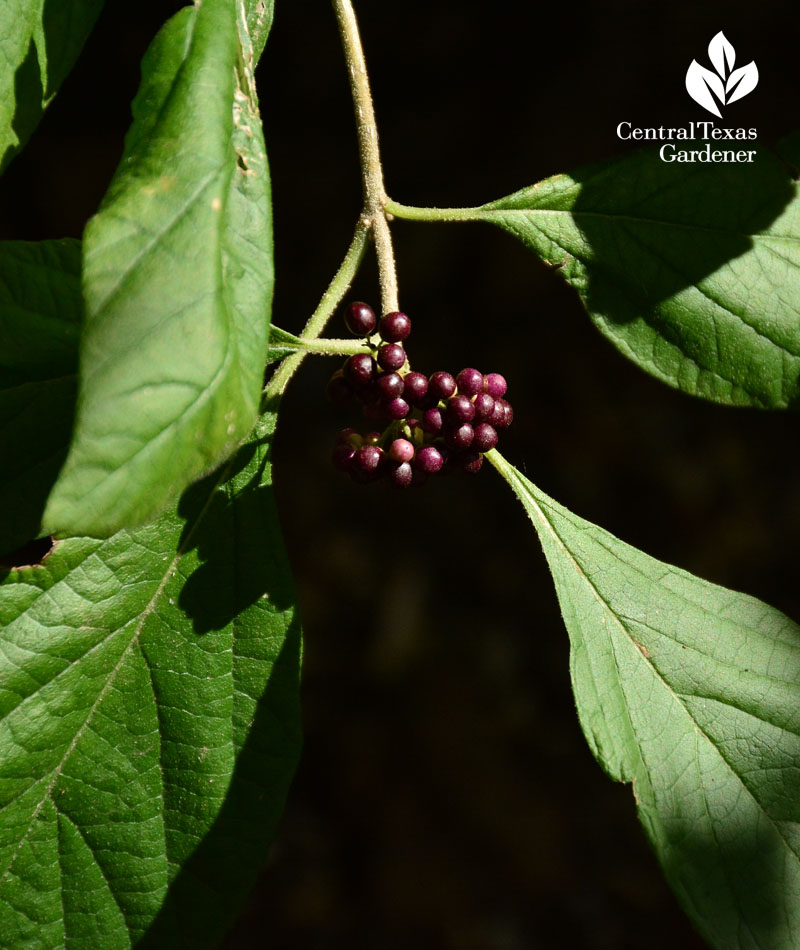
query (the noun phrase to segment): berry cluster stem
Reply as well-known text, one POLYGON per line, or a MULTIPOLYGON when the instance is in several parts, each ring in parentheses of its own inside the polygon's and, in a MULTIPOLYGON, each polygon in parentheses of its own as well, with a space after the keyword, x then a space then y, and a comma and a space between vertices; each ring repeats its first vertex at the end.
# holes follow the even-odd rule
POLYGON ((397 281, 393 245, 385 208, 388 198, 385 190, 374 109, 361 39, 351 0, 333 0, 349 74, 358 135, 364 195, 364 218, 373 232, 378 262, 382 312, 387 313, 399 310, 397 281))
MULTIPOLYGON (((311 342, 319 337, 329 319, 341 302, 359 268, 369 241, 371 230, 365 221, 359 220, 352 240, 345 257, 314 312, 307 322, 300 336, 306 342, 311 342)), ((262 402, 264 408, 281 397, 292 377, 307 354, 313 350, 310 346, 303 350, 285 358, 281 363, 266 388, 262 402)))
POLYGON ((327 356, 336 356, 341 355, 346 356, 369 352, 369 345, 362 340, 343 339, 324 337, 326 338, 300 338, 303 345, 303 349, 311 354, 327 356))

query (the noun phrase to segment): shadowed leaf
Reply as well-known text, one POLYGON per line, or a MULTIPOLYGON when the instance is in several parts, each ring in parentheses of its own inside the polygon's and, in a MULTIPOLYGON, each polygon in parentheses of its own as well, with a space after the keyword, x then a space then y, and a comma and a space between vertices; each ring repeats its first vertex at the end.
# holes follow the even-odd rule
POLYGON ((77 387, 79 333, 83 307, 80 283, 81 250, 77 240, 34 243, 10 242, 0 243, 0 454, 0 552, 10 551, 40 534, 42 514, 47 497, 65 458, 71 435, 77 387))
POLYGON ((275 828, 300 749, 299 686, 300 631, 272 493, 269 453, 274 417, 268 416, 225 468, 192 487, 177 507, 147 526, 119 533, 105 541, 77 537, 59 542, 41 566, 8 572, 0 591, 0 930, 3 948, 167 948, 215 947, 254 881, 275 828))
MULTIPOLYGON (((489 221, 512 233, 552 266, 578 291, 595 325, 630 359, 657 378, 688 393, 721 403, 768 408, 800 407, 800 206, 796 185, 782 161, 764 149, 756 149, 753 163, 679 163, 662 161, 657 152, 643 152, 568 175, 559 175, 458 217, 489 221)), ((710 149, 754 150, 753 142, 710 142, 710 149)), ((696 149, 706 143, 676 141, 668 145, 676 150, 696 149)))

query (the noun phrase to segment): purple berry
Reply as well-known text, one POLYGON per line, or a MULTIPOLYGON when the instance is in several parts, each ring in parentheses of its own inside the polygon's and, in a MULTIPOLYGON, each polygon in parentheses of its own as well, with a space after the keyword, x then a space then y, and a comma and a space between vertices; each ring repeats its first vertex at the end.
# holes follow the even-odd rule
POLYGON ((487 421, 496 428, 502 428, 505 418, 504 400, 497 398, 492 413, 492 414, 487 421))
POLYGON ((376 474, 381 466, 383 459, 383 452, 378 446, 366 444, 360 447, 355 453, 352 459, 351 466, 351 471, 362 476, 372 476, 376 474))
POLYGON ((363 444, 378 445, 381 439, 382 435, 380 432, 375 431, 371 431, 366 434, 363 438, 363 444))
POLYGON ((411 323, 410 319, 406 314, 399 312, 393 312, 385 315, 381 320, 379 326, 379 332, 382 339, 387 342, 392 343, 396 343, 406 339, 409 335, 411 330, 411 323))
POLYGON ((407 462, 403 462, 392 466, 389 470, 389 479, 393 488, 406 488, 411 485, 413 478, 413 470, 411 465, 407 462))
POLYGON ((450 373, 439 371, 431 375, 429 385, 429 391, 436 400, 447 399, 455 393, 456 389, 456 383, 455 379, 450 373))
POLYGON ((343 371, 346 379, 354 386, 365 386, 374 378, 375 372, 375 362, 369 354, 365 353, 351 355, 344 365, 343 371))
POLYGON ((461 394, 452 395, 448 400, 445 415, 448 422, 458 424, 472 421, 475 415, 475 408, 467 395, 461 394))
POLYGON ((345 472, 350 471, 352 461, 357 450, 351 445, 344 443, 340 443, 335 446, 332 455, 332 464, 338 469, 345 472))
POLYGON ((459 461, 462 469, 466 472, 473 474, 477 473, 483 465, 483 455, 475 451, 468 451, 462 455, 459 461))
POLYGON ((409 372, 404 378, 404 383, 405 389, 404 394, 406 399, 411 403, 415 405, 419 405, 426 395, 428 390, 428 381, 424 374, 416 372, 409 372))
POLYGON ((404 364, 406 360, 406 356, 405 351, 402 346, 396 343, 389 343, 379 347, 377 358, 379 365, 388 372, 400 369, 404 364))
POLYGON ((490 421, 494 408, 495 404, 494 398, 487 393, 478 393, 475 397, 473 403, 475 410, 475 417, 476 422, 490 421))
POLYGON ((496 430, 490 424, 483 422, 474 427, 474 436, 472 444, 472 448, 480 452, 485 452, 495 448, 498 443, 498 435, 496 430))
POLYGON ((488 373, 484 379, 484 391, 496 399, 503 397, 507 390, 507 383, 505 379, 501 374, 495 373, 488 373))
POLYGON ((376 386, 382 398, 388 400, 396 398, 402 395, 404 391, 404 380, 397 372, 390 372, 378 377, 376 382, 376 386))
POLYGON ((471 368, 465 368, 458 373, 456 380, 458 392, 468 396, 472 396, 482 391, 484 383, 484 378, 482 373, 475 369, 471 368))
POLYGON ((408 414, 410 410, 409 404, 402 398, 398 397, 385 404, 384 411, 387 417, 392 420, 404 419, 408 414))
POLYGON ((389 457, 398 463, 409 462, 414 458, 415 450, 413 444, 409 441, 402 438, 398 438, 393 441, 389 449, 389 457))
POLYGON ((350 304, 345 313, 345 323, 349 331, 356 336, 367 336, 374 331, 376 324, 376 316, 373 310, 368 304, 361 302, 354 302, 350 304))
POLYGON ((433 474, 440 471, 444 463, 444 458, 441 451, 435 446, 425 446, 417 452, 414 462, 415 466, 418 470, 427 474, 433 474))
POLYGON ((508 427, 513 420, 513 410, 511 405, 503 398, 496 400, 496 406, 491 421, 492 425, 497 429, 503 429, 508 427))
POLYGON ((351 385, 344 377, 341 371, 337 371, 331 378, 327 386, 326 393, 330 402, 336 406, 342 407, 348 404, 353 398, 353 390, 351 385))
POLYGON ((421 422, 421 426, 424 432, 435 435, 441 432, 443 424, 443 420, 442 411, 438 408, 432 408, 425 411, 422 416, 421 422))
POLYGON ((444 435, 446 444, 452 449, 458 451, 468 448, 472 443, 474 435, 474 431, 472 427, 469 423, 464 423, 456 427, 446 429, 444 435))

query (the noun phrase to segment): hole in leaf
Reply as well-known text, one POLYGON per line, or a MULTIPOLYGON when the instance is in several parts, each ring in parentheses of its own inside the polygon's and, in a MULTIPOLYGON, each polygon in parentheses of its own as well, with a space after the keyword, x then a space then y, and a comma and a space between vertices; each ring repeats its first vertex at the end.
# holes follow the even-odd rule
POLYGON ((237 154, 237 163, 238 167, 244 171, 248 171, 249 167, 246 160, 244 156, 240 154, 237 154))
POLYGON ((30 541, 14 550, 6 553, 0 553, 0 568, 7 569, 16 569, 39 566, 50 554, 57 543, 52 536, 48 536, 30 541))

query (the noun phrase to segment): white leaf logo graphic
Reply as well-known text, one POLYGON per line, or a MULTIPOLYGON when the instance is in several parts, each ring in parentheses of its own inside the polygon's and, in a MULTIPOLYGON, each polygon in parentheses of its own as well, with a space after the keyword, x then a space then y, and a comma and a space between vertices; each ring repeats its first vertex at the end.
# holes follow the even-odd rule
POLYGON ((686 88, 690 95, 699 105, 721 118, 721 113, 711 91, 716 92, 718 98, 723 104, 725 100, 725 91, 720 77, 693 60, 686 74, 686 88))
POLYGON ((708 48, 708 55, 715 71, 710 70, 693 60, 688 68, 685 81, 687 90, 692 98, 706 110, 721 118, 720 107, 731 103, 743 97, 753 90, 758 83, 759 75, 754 61, 743 67, 734 70, 736 57, 735 49, 720 30, 712 39, 708 48))
POLYGON ((708 54, 712 64, 719 75, 723 78, 732 71, 735 61, 735 50, 720 30, 711 41, 708 48, 708 54))
POLYGON ((729 77, 726 85, 727 103, 733 102, 741 98, 746 95, 754 89, 758 82, 759 76, 757 66, 753 60, 749 64, 732 72, 729 77))

